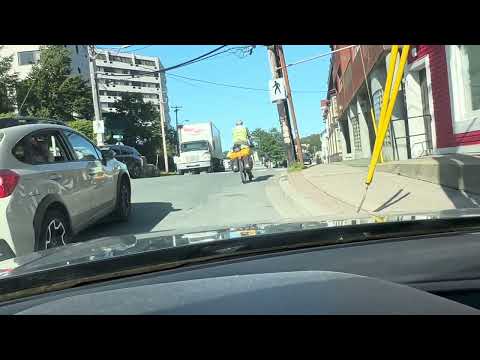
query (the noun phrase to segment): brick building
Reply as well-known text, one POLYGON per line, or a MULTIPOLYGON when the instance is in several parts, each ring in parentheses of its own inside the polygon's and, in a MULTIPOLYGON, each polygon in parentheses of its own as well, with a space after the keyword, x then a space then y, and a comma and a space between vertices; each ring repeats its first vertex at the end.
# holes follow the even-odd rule
MULTIPOLYGON (((383 155, 385 160, 401 160, 433 154, 462 153, 480 153, 480 46, 450 45, 413 45, 411 50, 402 83, 395 106, 390 127, 384 145, 383 155)), ((333 145, 329 145, 329 157, 345 159, 370 158, 375 139, 375 135, 370 108, 372 102, 375 117, 378 122, 389 60, 389 47, 380 45, 362 45, 339 51, 333 54, 330 69, 327 100, 322 103, 327 130, 329 134, 339 129, 337 133, 342 150, 336 151, 333 145)), ((348 45, 333 45, 332 50, 345 49, 348 45)))

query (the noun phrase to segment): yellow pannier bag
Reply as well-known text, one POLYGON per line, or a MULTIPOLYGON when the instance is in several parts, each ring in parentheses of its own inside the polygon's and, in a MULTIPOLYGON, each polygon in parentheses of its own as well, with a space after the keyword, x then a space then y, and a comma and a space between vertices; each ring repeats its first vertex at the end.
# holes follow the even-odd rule
POLYGON ((244 148, 243 148, 239 151, 235 152, 231 151, 227 154, 227 157, 231 160, 233 160, 242 157, 246 157, 250 155, 251 155, 251 151, 250 147, 246 147, 244 148))

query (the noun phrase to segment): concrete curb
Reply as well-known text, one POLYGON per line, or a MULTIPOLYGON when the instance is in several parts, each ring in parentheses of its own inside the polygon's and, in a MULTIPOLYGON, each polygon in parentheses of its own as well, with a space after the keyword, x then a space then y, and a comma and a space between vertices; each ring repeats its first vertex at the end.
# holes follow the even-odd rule
POLYGON ((309 181, 301 172, 286 174, 279 178, 279 186, 286 198, 300 210, 296 210, 296 217, 301 216, 306 218, 319 217, 328 217, 349 216, 369 214, 369 212, 362 209, 359 214, 356 214, 356 207, 352 204, 343 201, 320 189, 309 181))
POLYGON ((480 158, 456 154, 455 155, 432 157, 424 159, 411 160, 403 162, 399 162, 382 164, 378 165, 378 171, 391 173, 415 179, 421 180, 474 194, 480 194, 480 158))

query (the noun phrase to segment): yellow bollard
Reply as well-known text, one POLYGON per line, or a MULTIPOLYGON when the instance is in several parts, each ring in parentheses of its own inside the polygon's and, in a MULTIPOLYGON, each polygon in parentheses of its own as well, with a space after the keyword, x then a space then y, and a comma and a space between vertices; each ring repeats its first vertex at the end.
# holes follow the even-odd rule
MULTIPOLYGON (((389 125, 400 86, 408 56, 410 45, 404 45, 401 56, 397 74, 391 95, 388 100, 388 106, 386 110, 384 109, 385 97, 382 106, 382 112, 384 112, 384 117, 380 119, 379 130, 375 144, 370 164, 366 181, 367 187, 372 181, 378 160, 389 125)), ((395 70, 396 56, 393 58, 393 53, 395 49, 399 50, 397 45, 392 48, 392 57, 387 76, 387 85, 390 76, 390 82, 395 70)))

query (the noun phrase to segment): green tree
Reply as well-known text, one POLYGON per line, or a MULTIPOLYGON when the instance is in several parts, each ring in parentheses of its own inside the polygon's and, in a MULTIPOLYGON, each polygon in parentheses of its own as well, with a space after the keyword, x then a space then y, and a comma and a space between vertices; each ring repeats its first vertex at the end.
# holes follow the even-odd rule
POLYGON ((257 127, 251 134, 253 140, 257 151, 259 156, 261 157, 265 156, 272 161, 277 162, 282 162, 285 158, 285 151, 284 151, 282 135, 275 127, 270 130, 266 131, 257 127))
POLYGON ((95 137, 93 131, 93 125, 92 121, 88 120, 74 120, 67 123, 72 128, 76 130, 84 135, 93 141, 95 141, 95 137))
POLYGON ((0 113, 7 113, 13 111, 16 103, 15 94, 15 89, 18 82, 18 78, 16 73, 11 73, 11 69, 13 60, 13 56, 8 57, 0 57, 0 113))
MULTIPOLYGON (((163 159, 163 148, 160 115, 151 103, 144 101, 141 94, 130 93, 122 96, 122 98, 116 101, 113 106, 117 112, 105 114, 105 124, 108 132, 107 139, 112 139, 114 134, 123 135, 123 144, 137 148, 139 152, 146 156, 149 162, 155 163, 157 154, 157 151, 163 159)), ((167 155, 171 157, 174 152, 175 146, 175 130, 168 124, 166 124, 167 155)))
POLYGON ((17 87, 17 101, 20 105, 25 100, 24 104, 21 110, 21 115, 27 115, 51 118, 69 122, 72 118, 87 119, 93 118, 93 105, 90 84, 78 76, 71 76, 71 55, 69 50, 59 45, 53 45, 51 46, 41 47, 39 64, 33 65, 32 70, 25 80, 20 82, 17 87))
POLYGON ((301 143, 303 144, 307 144, 309 145, 308 152, 312 155, 314 155, 316 151, 320 151, 321 149, 321 139, 320 134, 315 133, 305 137, 301 138, 301 143))

